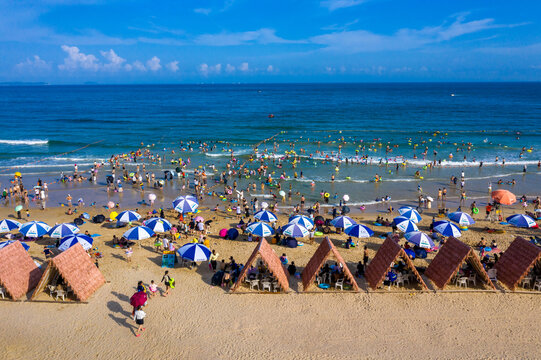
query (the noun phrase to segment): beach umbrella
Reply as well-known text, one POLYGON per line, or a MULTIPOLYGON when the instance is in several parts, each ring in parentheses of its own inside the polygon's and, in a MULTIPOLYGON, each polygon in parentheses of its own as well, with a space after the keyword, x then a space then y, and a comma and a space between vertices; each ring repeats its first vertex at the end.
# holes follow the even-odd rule
POLYGON ((31 221, 24 224, 19 228, 19 232, 21 233, 26 237, 35 238, 40 237, 46 235, 49 231, 50 230, 50 226, 43 222, 39 221, 31 221))
POLYGON ((351 226, 351 225, 355 225, 357 223, 354 220, 347 216, 339 216, 337 217, 331 221, 331 224, 337 228, 344 228, 344 229, 351 226))
POLYGON ((0 222, 0 233, 4 233, 9 232, 16 229, 19 229, 21 225, 21 223, 17 221, 9 219, 5 219, 1 221, 0 222))
POLYGON ((236 240, 239 235, 239 234, 238 230, 234 228, 229 228, 231 229, 227 230, 227 237, 231 240, 236 240))
POLYGON ((355 224, 350 226, 345 229, 345 232, 347 235, 359 238, 366 238, 370 237, 374 235, 374 233, 371 229, 364 225, 360 224, 355 224))
POLYGON ((417 223, 421 221, 422 219, 418 211, 408 206, 404 206, 398 209, 401 216, 405 217, 412 221, 412 222, 417 223))
MULTIPOLYGON (((0 249, 1 249, 17 241, 18 240, 10 240, 6 241, 0 242, 0 249)), ((25 243, 21 242, 21 244, 26 251, 28 251, 30 247, 30 246, 25 243)))
POLYGON ((147 294, 143 291, 139 291, 139 292, 134 293, 130 299, 130 305, 131 305, 135 308, 137 308, 139 306, 144 306, 146 303, 148 298, 147 294))
POLYGON ((263 209, 263 210, 267 208, 268 208, 269 204, 266 202, 262 202, 261 205, 261 209, 263 209))
POLYGON ((175 210, 181 213, 186 213, 195 212, 199 206, 197 198, 193 196, 189 195, 185 196, 180 196, 176 198, 173 202, 173 206, 175 210))
POLYGON ((64 251, 68 249, 78 243, 79 243, 83 246, 84 250, 88 250, 92 248, 93 240, 93 238, 87 235, 81 234, 73 234, 62 238, 62 239, 58 248, 60 251, 64 251))
POLYGON ((514 204, 517 200, 515 195, 509 191, 504 189, 500 189, 492 192, 491 195, 492 199, 503 205, 510 205, 514 204))
POLYGON ((257 236, 266 237, 271 235, 274 234, 274 229, 273 231, 272 227, 265 223, 261 222, 254 222, 248 226, 246 230, 247 232, 257 236))
POLYGON ((298 224, 305 227, 306 229, 311 230, 314 226, 314 222, 309 217, 302 215, 296 215, 289 218, 289 224, 298 224))
POLYGON ((448 221, 436 221, 433 225, 433 229, 437 232, 444 236, 448 236, 459 237, 461 236, 461 232, 459 228, 454 224, 448 221))
POLYGON ((15 212, 19 212, 19 211, 23 210, 23 206, 21 205, 17 205, 14 209, 15 212))
POLYGON ((194 218, 194 222, 204 222, 204 218, 201 216, 197 216, 194 218))
POLYGON ((309 235, 309 230, 307 229, 303 226, 299 224, 293 224, 291 223, 286 225, 281 228, 283 234, 294 238, 301 238, 306 236, 309 235))
POLYGON ((123 235, 123 237, 129 240, 143 240, 149 238, 155 234, 153 230, 148 227, 144 226, 136 226, 126 231, 123 235))
POLYGON ((527 215, 520 214, 516 214, 506 218, 507 222, 517 227, 528 228, 537 228, 538 226, 534 219, 527 215))
POLYGON ((462 226, 466 226, 471 225, 475 223, 474 219, 468 214, 463 212, 457 211, 458 212, 449 213, 448 216, 449 219, 457 223, 462 226))
POLYGON ((209 259, 211 252, 209 248, 201 244, 197 243, 187 243, 177 250, 177 254, 182 258, 196 262, 202 261, 206 261, 209 259))
POLYGON ((254 218, 261 221, 272 222, 278 221, 277 220, 277 218, 275 214, 267 210, 260 210, 254 214, 254 218))
POLYGON ((172 229, 172 225, 168 220, 158 217, 154 217, 143 222, 143 225, 149 228, 156 233, 163 233, 168 231, 172 229))
POLYGON ((435 245, 430 237, 424 233, 420 231, 413 231, 405 234, 404 236, 408 242, 409 242, 422 248, 430 249, 434 247, 435 245))
POLYGON ((119 223, 129 223, 134 221, 138 221, 141 217, 137 212, 131 210, 127 210, 119 213, 115 218, 119 223))
POLYGON ((395 218, 394 217, 393 222, 397 228, 403 232, 406 233, 413 231, 418 231, 418 228, 416 224, 411 220, 410 219, 403 216, 399 216, 395 218))
POLYGON ((52 227, 49 231, 49 235, 54 238, 63 238, 69 235, 72 235, 78 233, 80 231, 78 227, 72 224, 66 223, 62 223, 64 224, 59 224, 52 227))
POLYGON ((411 249, 404 249, 405 253, 410 257, 410 259, 414 260, 416 257, 416 256, 415 252, 411 249))

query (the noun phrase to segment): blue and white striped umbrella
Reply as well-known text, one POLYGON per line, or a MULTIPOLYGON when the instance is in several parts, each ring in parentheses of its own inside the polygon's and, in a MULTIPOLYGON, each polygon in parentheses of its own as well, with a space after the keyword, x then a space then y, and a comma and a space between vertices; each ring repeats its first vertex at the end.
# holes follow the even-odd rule
POLYGON ((175 210, 181 213, 186 213, 195 212, 199 206, 197 198, 193 196, 189 195, 185 196, 180 196, 176 198, 173 202, 173 206, 175 210))
POLYGON ((143 225, 153 230, 154 232, 159 233, 163 233, 168 231, 172 229, 172 224, 167 220, 163 218, 157 217, 146 220, 146 221, 143 222, 143 225))
POLYGON ((266 237, 271 235, 274 234, 274 229, 273 231, 272 227, 265 223, 261 222, 254 222, 248 226, 246 230, 247 232, 257 236, 266 237))
POLYGON ((338 216, 331 221, 331 224, 337 228, 342 228, 344 229, 356 224, 356 222, 354 220, 347 216, 338 216))
POLYGON ((407 241, 422 248, 430 249, 434 247, 435 245, 430 237, 424 233, 420 231, 411 231, 413 232, 409 232, 404 235, 407 241))
POLYGON ((187 243, 177 250, 177 254, 182 258, 196 262, 203 261, 207 261, 212 253, 209 248, 201 244, 197 243, 187 243))
POLYGON ((49 232, 49 235, 54 238, 64 238, 64 237, 78 233, 80 231, 78 227, 72 224, 66 223, 62 223, 64 224, 59 224, 52 227, 49 232))
POLYGON ((260 210, 254 214, 254 218, 261 221, 272 222, 278 221, 277 220, 277 218, 275 214, 267 210, 260 210))
POLYGON ((143 240, 149 238, 155 234, 153 230, 145 226, 136 226, 126 231, 123 235, 123 237, 129 240, 143 240))
POLYGON ((129 223, 134 221, 138 221, 141 217, 141 215, 134 211, 130 210, 125 210, 127 211, 123 211, 117 215, 115 219, 120 223, 129 223))
MULTIPOLYGON (((18 240, 10 240, 6 241, 0 242, 0 249, 1 249, 17 241, 18 240)), ((21 244, 26 251, 28 251, 30 247, 30 246, 25 243, 21 242, 21 244)))
POLYGON ((422 219, 418 211, 408 206, 404 206, 398 209, 401 216, 405 217, 412 221, 412 222, 417 223, 421 221, 422 219))
POLYGON ((305 227, 306 229, 310 230, 314 228, 314 224, 313 220, 306 216, 302 215, 296 215, 289 218, 289 223, 292 224, 298 224, 305 227))
POLYGON ((301 238, 306 236, 309 234, 309 230, 307 229, 303 226, 299 224, 294 224, 290 223, 282 227, 282 232, 284 235, 296 238, 301 238))
POLYGON ((345 232, 347 235, 359 238, 366 238, 370 237, 374 235, 374 233, 371 229, 364 225, 360 224, 356 224, 351 226, 350 226, 345 229, 345 232))
POLYGON ((84 250, 88 250, 92 248, 93 240, 93 238, 87 235, 81 234, 75 234, 64 237, 63 239, 62 239, 58 248, 60 251, 64 251, 68 249, 78 243, 80 243, 82 246, 84 250))
POLYGON ((433 229, 437 232, 444 236, 448 236, 459 237, 461 236, 461 232, 459 228, 454 224, 448 221, 438 221, 434 223, 433 229))
POLYGON ((39 221, 31 221, 24 224, 19 228, 19 232, 23 234, 24 236, 32 238, 36 238, 41 237, 45 235, 49 232, 50 228, 50 226, 43 222, 39 221))
POLYGON ((463 212, 457 211, 458 212, 449 213, 448 216, 449 219, 457 223, 462 226, 467 226, 471 225, 475 223, 475 220, 468 214, 463 212))
POLYGON ((9 219, 5 219, 1 221, 0 222, 0 233, 4 233, 9 232, 16 229, 19 229, 21 225, 22 224, 17 221, 9 219))
POLYGON ((418 231, 418 228, 416 224, 411 220, 403 216, 399 216, 395 218, 394 217, 393 222, 397 228, 403 232, 406 233, 413 231, 418 231))
POLYGON ((538 226, 534 219, 527 215, 520 214, 516 214, 506 218, 507 222, 517 227, 528 228, 534 228, 538 226))

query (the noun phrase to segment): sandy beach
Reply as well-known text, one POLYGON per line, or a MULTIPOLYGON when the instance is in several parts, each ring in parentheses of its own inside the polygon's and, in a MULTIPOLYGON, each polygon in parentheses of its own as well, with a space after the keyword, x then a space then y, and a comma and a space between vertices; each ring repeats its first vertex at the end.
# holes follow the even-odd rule
MULTIPOLYGON (((2 300, 0 309, 4 339, 0 348, 6 359, 33 358, 53 358, 108 359, 114 356, 125 358, 248 358, 261 357, 294 359, 427 357, 436 358, 536 358, 538 343, 535 320, 541 315, 538 294, 528 290, 523 293, 497 292, 468 290, 460 292, 434 292, 434 286, 429 283, 430 291, 423 293, 401 289, 368 291, 364 278, 358 280, 361 292, 319 292, 303 294, 300 279, 290 278, 291 291, 286 294, 253 293, 232 294, 219 287, 211 287, 210 282, 212 274, 206 262, 193 269, 175 267, 171 272, 177 285, 169 297, 158 296, 150 300, 144 310, 147 314, 146 330, 140 338, 133 336, 136 326, 132 318, 129 299, 140 279, 147 285, 152 280, 159 282, 163 273, 160 254, 154 251, 150 239, 134 247, 133 262, 125 262, 124 250, 111 247, 112 234, 121 235, 125 229, 110 229, 104 226, 88 222, 81 226, 81 230, 101 234, 93 243, 103 255, 98 264, 107 281, 86 303, 54 302, 47 294, 41 294, 36 302, 2 300)), ((221 227, 228 228, 238 222, 232 217, 206 210, 200 214, 207 219, 214 219, 210 236, 211 248, 219 252, 219 260, 233 256, 237 262, 244 263, 256 246, 254 242, 223 240, 214 235, 221 227)), ((473 247, 483 235, 489 242, 495 240, 503 251, 516 236, 535 235, 539 231, 506 226, 504 234, 484 234, 479 231, 485 225, 501 229, 501 225, 478 219, 477 223, 464 233, 460 240, 473 247)), ((302 270, 319 244, 315 243, 293 249, 272 244, 277 255, 284 253, 302 270)), ((344 234, 330 234, 331 238, 352 271, 362 256, 360 247, 345 249, 342 245, 346 238, 344 234)), ((50 224, 72 221, 73 217, 64 214, 65 208, 53 208, 43 211, 33 210, 31 220, 41 220, 50 224)), ((39 262, 44 262, 43 245, 53 240, 30 241, 30 255, 39 262)), ((383 241, 378 235, 391 230, 381 226, 381 231, 359 245, 368 244, 371 259, 383 241)), ((353 215, 361 223, 370 224, 378 214, 353 215)), ((425 210, 419 229, 427 231, 432 213, 425 210)), ((431 259, 431 255, 425 260, 415 260, 415 266, 425 266, 431 259)), ((91 215, 104 212, 99 209, 86 208, 91 215)), ((6 218, 12 213, 2 208, 1 217, 6 218)), ((284 224, 288 220, 280 214, 279 224, 284 224)))

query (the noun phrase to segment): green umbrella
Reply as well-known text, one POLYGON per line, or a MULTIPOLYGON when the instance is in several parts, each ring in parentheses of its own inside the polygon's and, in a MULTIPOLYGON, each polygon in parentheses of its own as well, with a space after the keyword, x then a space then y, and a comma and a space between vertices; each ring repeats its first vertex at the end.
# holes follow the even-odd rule
POLYGON ((23 206, 21 205, 19 205, 15 207, 15 211, 18 212, 22 210, 23 210, 23 206))

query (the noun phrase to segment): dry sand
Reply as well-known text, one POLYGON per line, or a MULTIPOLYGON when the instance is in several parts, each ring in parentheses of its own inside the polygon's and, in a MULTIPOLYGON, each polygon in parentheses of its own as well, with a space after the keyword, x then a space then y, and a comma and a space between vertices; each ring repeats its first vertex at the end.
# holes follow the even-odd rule
MULTIPOLYGON (((176 268, 170 271, 178 284, 169 297, 157 297, 151 300, 146 308, 146 330, 139 339, 134 336, 135 325, 130 316, 129 298, 133 293, 138 280, 159 282, 163 273, 159 254, 152 251, 150 244, 134 248, 133 263, 126 263, 121 249, 112 248, 109 243, 113 234, 120 235, 124 230, 107 228, 86 222, 80 229, 104 235, 94 241, 104 255, 99 267, 109 281, 93 295, 86 304, 72 303, 0 301, 1 334, 0 353, 3 359, 144 359, 203 358, 232 359, 283 358, 287 359, 368 358, 538 358, 539 339, 538 324, 541 317, 541 295, 481 292, 447 293, 423 293, 399 291, 366 293, 366 284, 361 280, 361 293, 297 293, 301 287, 298 279, 291 279, 293 292, 287 294, 229 294, 221 288, 209 286, 212 273, 205 262, 198 269, 176 268)), ((256 243, 222 240, 212 236, 211 245, 220 255, 220 259, 232 255, 238 262, 245 263, 256 243)), ((283 252, 302 269, 316 249, 317 243, 292 249, 272 245, 279 256, 283 252)), ((63 215, 63 207, 44 211, 33 210, 31 219, 45 221, 51 225, 57 222, 72 221, 74 216, 63 215)), ((506 227, 506 234, 483 234, 488 241, 495 239, 504 250, 516 235, 538 234, 538 230, 528 230, 506 227)), ((361 248, 345 249, 341 247, 345 235, 335 235, 330 236, 353 271, 361 256, 361 248)), ((206 218, 216 217, 212 233, 238 221, 206 210, 202 215, 206 218)), ((481 236, 478 229, 490 224, 481 220, 460 238, 470 245, 475 245, 481 236)), ((30 243, 30 253, 37 261, 44 261, 42 241, 30 243)), ((371 258, 383 240, 373 236, 366 242, 373 251, 371 258)), ((367 224, 376 214, 366 214, 353 217, 367 224)), ((428 229, 431 212, 424 214, 421 230, 428 229)), ((86 209, 91 215, 104 212, 99 209, 86 209)), ((0 218, 8 217, 8 210, 1 209, 0 218)), ((40 300, 51 300, 47 295, 41 295, 40 300)), ((382 232, 391 229, 371 227, 382 232)))

